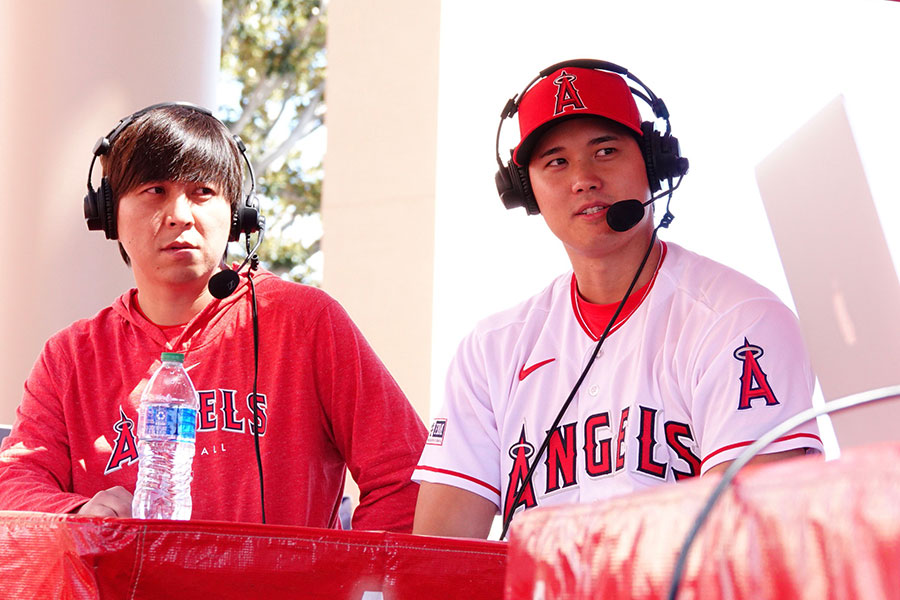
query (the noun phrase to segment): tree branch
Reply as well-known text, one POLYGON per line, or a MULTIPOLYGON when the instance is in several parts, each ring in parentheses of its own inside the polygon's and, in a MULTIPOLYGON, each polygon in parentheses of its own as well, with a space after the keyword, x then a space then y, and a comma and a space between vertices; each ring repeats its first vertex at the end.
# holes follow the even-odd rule
POLYGON ((239 21, 242 5, 238 2, 232 2, 224 1, 223 10, 227 11, 223 15, 223 26, 221 40, 221 48, 226 48, 227 44, 234 32, 239 21))
MULTIPOLYGON (((324 13, 324 8, 317 13, 311 16, 307 20, 307 22, 302 31, 298 35, 290 36, 300 44, 297 45, 306 45, 306 41, 319 22, 321 17, 324 13)), ((322 2, 323 8, 328 2, 322 2)))
POLYGON ((317 126, 310 129, 309 126, 317 116, 316 111, 321 103, 321 100, 324 89, 324 85, 320 83, 313 91, 313 95, 309 102, 300 115, 294 127, 288 137, 274 150, 259 160, 256 169, 256 173, 263 173, 277 160, 287 153, 295 144, 317 128, 317 126))
POLYGON ((231 130, 234 134, 241 132, 253 116, 271 95, 272 91, 277 87, 282 84, 285 79, 284 75, 267 76, 260 80, 251 92, 246 96, 247 101, 239 118, 232 125, 231 130))
POLYGON ((260 135, 260 140, 267 141, 272 131, 284 113, 287 105, 293 97, 289 94, 284 94, 278 114, 274 118, 270 120, 269 125, 260 135))

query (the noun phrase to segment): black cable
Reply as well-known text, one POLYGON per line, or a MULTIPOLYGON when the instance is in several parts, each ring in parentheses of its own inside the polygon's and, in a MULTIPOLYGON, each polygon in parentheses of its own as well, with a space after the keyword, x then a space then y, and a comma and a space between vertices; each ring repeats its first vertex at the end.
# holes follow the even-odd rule
MULTIPOLYGON (((252 406, 254 421, 253 431, 255 451, 259 476, 262 523, 266 524, 264 489, 264 481, 259 438, 260 420, 257 401, 259 353, 259 335, 257 301, 254 281, 253 283, 252 271, 258 267, 258 258, 254 253, 251 259, 251 270, 247 272, 248 282, 251 290, 253 334, 254 342, 254 375, 252 395, 252 406)), ((249 249, 249 238, 248 240, 248 251, 249 249)))
POLYGON ((600 338, 589 360, 554 420, 527 471, 520 488, 516 493, 510 506, 509 513, 504 516, 503 526, 500 536, 501 541, 505 538, 517 507, 536 470, 539 458, 547 448, 552 434, 557 428, 561 420, 572 401, 599 353, 600 348, 609 334, 640 276, 652 251, 657 238, 657 232, 662 227, 668 227, 674 217, 669 210, 672 193, 680 184, 681 178, 674 187, 669 179, 669 187, 666 212, 661 221, 653 230, 650 242, 642 260, 623 298, 618 305, 600 338))
POLYGON ((500 536, 501 540, 505 538, 510 524, 517 507, 536 470, 539 459, 548 446, 553 433, 557 428, 561 420, 576 394, 597 356, 601 347, 629 297, 652 251, 656 238, 657 227, 651 236, 651 241, 640 265, 623 298, 619 303, 615 311, 598 341, 586 365, 554 420, 528 469, 521 485, 510 506, 508 514, 504 517, 503 528, 500 536))
POLYGON ((789 418, 772 428, 743 450, 729 466, 701 509, 684 541, 675 566, 667 599, 676 600, 688 553, 693 542, 721 495, 730 484, 740 469, 746 465, 760 450, 798 426, 816 417, 874 401, 900 396, 900 384, 862 392, 828 402, 823 406, 809 408, 789 418))

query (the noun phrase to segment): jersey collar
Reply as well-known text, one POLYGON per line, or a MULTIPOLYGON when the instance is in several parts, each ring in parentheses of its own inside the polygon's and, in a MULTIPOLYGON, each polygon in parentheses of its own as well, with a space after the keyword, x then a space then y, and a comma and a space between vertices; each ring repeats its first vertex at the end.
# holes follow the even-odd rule
MULTIPOLYGON (((593 341, 597 341, 617 309, 619 302, 608 304, 593 304, 582 298, 578 292, 576 276, 573 272, 571 279, 570 288, 572 306, 575 317, 579 324, 585 332, 593 341)), ((667 245, 661 241, 661 253, 655 269, 650 281, 629 296, 623 308, 610 331, 610 335, 620 328, 645 300, 653 286, 667 253, 667 245)))

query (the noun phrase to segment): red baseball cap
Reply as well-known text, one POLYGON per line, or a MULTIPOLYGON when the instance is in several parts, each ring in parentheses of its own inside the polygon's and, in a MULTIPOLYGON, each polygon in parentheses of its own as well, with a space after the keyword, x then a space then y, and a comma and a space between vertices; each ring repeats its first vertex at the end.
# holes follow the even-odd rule
POLYGON ((615 73, 580 67, 563 67, 541 80, 527 91, 519 102, 518 114, 521 139, 513 154, 513 160, 519 166, 526 166, 533 147, 543 133, 551 126, 562 120, 580 116, 598 116, 608 118, 633 130, 637 135, 641 135, 641 118, 633 96, 625 80, 615 73))

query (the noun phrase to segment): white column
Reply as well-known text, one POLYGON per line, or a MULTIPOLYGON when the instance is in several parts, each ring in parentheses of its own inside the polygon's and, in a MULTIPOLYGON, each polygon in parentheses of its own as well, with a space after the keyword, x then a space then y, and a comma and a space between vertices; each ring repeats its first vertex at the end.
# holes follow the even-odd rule
POLYGON ((0 106, 0 179, 4 184, 0 279, 0 422, 11 422, 22 395, 22 384, 47 337, 76 319, 90 316, 132 285, 131 273, 119 257, 115 242, 107 241, 101 232, 87 232, 82 209, 92 145, 125 115, 154 102, 182 99, 215 108, 221 29, 221 0, 155 0, 151 2, 118 2, 99 0, 25 2, 0 0, 0 79, 3 91, 0 106))
POLYGON ((332 0, 329 5, 327 104, 328 136, 322 209, 323 222, 324 286, 348 311, 424 419, 428 417, 432 316, 432 303, 440 3, 436 0, 332 0))

